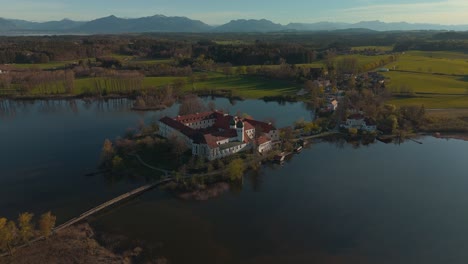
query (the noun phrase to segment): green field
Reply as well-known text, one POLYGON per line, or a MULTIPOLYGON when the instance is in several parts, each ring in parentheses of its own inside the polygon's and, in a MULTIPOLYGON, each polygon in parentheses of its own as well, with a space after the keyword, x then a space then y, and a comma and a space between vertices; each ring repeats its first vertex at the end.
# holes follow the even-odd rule
POLYGON ((437 73, 451 75, 468 75, 468 54, 451 52, 431 52, 411 51, 400 55, 399 56, 397 61, 386 66, 391 69, 405 71, 409 71, 425 73, 437 73))
MULTIPOLYGON (((301 86, 290 82, 273 80, 269 80, 264 78, 251 76, 240 75, 236 75, 228 77, 220 73, 209 73, 206 80, 201 81, 197 81, 193 84, 191 83, 190 78, 182 77, 145 77, 143 84, 146 87, 157 87, 173 83, 177 79, 185 79, 185 84, 184 91, 216 90, 231 90, 237 96, 248 98, 259 98, 267 96, 294 95, 300 90, 301 86)), ((196 74, 197 77, 203 74, 196 74)))
MULTIPOLYGON (((386 59, 390 56, 386 55, 370 56, 355 54, 351 54, 353 55, 340 55, 335 57, 335 61, 338 61, 347 58, 353 58, 357 59, 357 61, 358 67, 362 67, 372 63, 377 63, 384 59, 386 59)), ((299 67, 316 68, 321 68, 326 67, 327 62, 324 60, 320 60, 312 63, 304 64, 294 64, 299 67)), ((281 65, 252 65, 247 67, 253 67, 257 68, 262 67, 273 68, 277 68, 281 65)), ((232 68, 236 69, 239 67, 234 67, 232 68)))
MULTIPOLYGON (((173 84, 176 80, 181 79, 185 81, 184 90, 188 92, 194 91, 227 90, 232 91, 232 95, 248 98, 260 98, 268 96, 295 95, 301 86, 290 82, 270 80, 259 77, 240 75, 232 76, 228 77, 220 73, 210 73, 206 74, 196 73, 198 79, 192 84, 191 79, 187 77, 146 77, 143 81, 143 88, 156 87, 161 87, 167 85, 173 84), (205 75, 206 80, 200 81, 199 76, 205 75)), ((73 94, 77 95, 95 90, 95 82, 100 81, 102 85, 105 78, 81 78, 75 80, 73 94)), ((58 84, 57 87, 53 86, 49 88, 49 92, 60 94, 66 92, 62 84, 58 84)), ((31 94, 38 95, 44 93, 40 86, 31 91, 31 94)))
POLYGON ((390 78, 387 82, 391 91, 396 91, 403 86, 406 86, 410 88, 417 94, 430 94, 453 95, 464 95, 467 93, 468 85, 468 81, 462 77, 445 75, 438 75, 423 73, 413 73, 392 71, 384 74, 386 77, 390 78))
MULTIPOLYGON (((239 96, 247 98, 259 98, 267 96, 295 95, 301 87, 298 85, 288 82, 275 80, 271 80, 259 77, 251 76, 235 76, 227 77, 222 74, 210 74, 209 80, 194 83, 195 90, 203 90, 207 89, 214 90, 218 89, 227 90, 232 90, 236 96, 239 96)), ((193 88, 191 84, 187 84, 186 89, 191 91, 193 88)))
POLYGON ((425 96, 410 98, 393 99, 389 101, 389 103, 401 106, 419 106, 424 105, 428 109, 459 109, 468 108, 468 95, 463 96, 437 95, 432 96, 425 96))
POLYGON ((134 59, 127 62, 129 64, 145 64, 149 65, 162 64, 169 64, 173 62, 173 60, 171 59, 134 59))
POLYGON ((352 50, 357 51, 362 51, 370 49, 381 51, 389 51, 393 50, 393 46, 360 46, 356 47, 353 47, 352 50))
POLYGON ((415 95, 409 98, 393 98, 392 103, 399 105, 419 105, 424 104, 426 108, 468 108, 468 54, 452 52, 432 52, 412 51, 400 55, 398 61, 388 65, 385 67, 398 69, 384 74, 388 78, 387 83, 387 87, 395 94, 403 87, 409 88, 415 95))

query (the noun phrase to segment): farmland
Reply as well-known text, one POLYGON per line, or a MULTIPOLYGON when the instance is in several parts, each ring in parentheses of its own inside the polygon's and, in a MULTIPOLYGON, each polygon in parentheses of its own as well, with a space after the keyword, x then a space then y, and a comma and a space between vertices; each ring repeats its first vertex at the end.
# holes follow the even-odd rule
POLYGON ((388 88, 392 91, 394 95, 398 95, 403 90, 410 91, 411 95, 403 98, 395 97, 391 102, 398 105, 423 105, 427 108, 468 108, 468 54, 452 52, 433 52, 412 51, 399 55, 398 60, 386 66, 393 70, 384 74, 387 78, 388 88))

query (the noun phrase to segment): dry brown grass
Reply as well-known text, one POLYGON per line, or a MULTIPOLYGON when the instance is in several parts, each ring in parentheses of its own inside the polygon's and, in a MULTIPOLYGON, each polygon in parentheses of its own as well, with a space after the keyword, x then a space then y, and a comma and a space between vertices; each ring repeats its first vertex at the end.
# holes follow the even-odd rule
POLYGON ((68 264, 69 263, 103 263, 107 264, 122 263, 130 263, 130 260, 114 254, 101 246, 93 239, 94 233, 88 224, 80 224, 66 229, 53 236, 46 241, 42 241, 35 243, 28 247, 19 249, 11 257, 0 258, 0 263, 13 264, 60 263, 68 264))

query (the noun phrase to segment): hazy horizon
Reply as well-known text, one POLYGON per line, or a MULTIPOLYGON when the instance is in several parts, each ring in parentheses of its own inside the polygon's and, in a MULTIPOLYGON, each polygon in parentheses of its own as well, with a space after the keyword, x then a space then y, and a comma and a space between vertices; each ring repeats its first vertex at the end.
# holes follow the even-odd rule
POLYGON ((221 25, 235 19, 267 19, 279 24, 300 23, 333 22, 354 23, 365 21, 400 22, 451 25, 460 25, 467 24, 466 17, 468 17, 468 1, 462 0, 414 0, 410 1, 396 0, 390 2, 382 0, 330 0, 325 3, 321 1, 293 0, 287 2, 276 0, 272 0, 267 4, 244 0, 239 0, 235 2, 223 2, 212 0, 191 1, 187 0, 135 0, 131 2, 123 0, 102 0, 98 2, 89 0, 83 0, 79 2, 70 0, 47 0, 40 2, 34 2, 30 0, 16 0, 12 2, 4 0, 0 0, 2 7, 0 11, 0 18, 19 19, 40 22, 61 20, 65 18, 78 21, 87 21, 111 15, 124 18, 132 18, 152 16, 158 14, 169 16, 182 16, 199 20, 211 25, 221 25))

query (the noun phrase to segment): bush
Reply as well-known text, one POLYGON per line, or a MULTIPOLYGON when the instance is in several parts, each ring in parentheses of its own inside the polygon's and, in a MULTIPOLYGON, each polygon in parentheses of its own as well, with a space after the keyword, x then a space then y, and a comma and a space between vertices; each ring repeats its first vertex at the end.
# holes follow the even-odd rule
POLYGON ((357 135, 358 133, 358 129, 354 128, 349 128, 348 131, 349 134, 353 136, 357 135))

